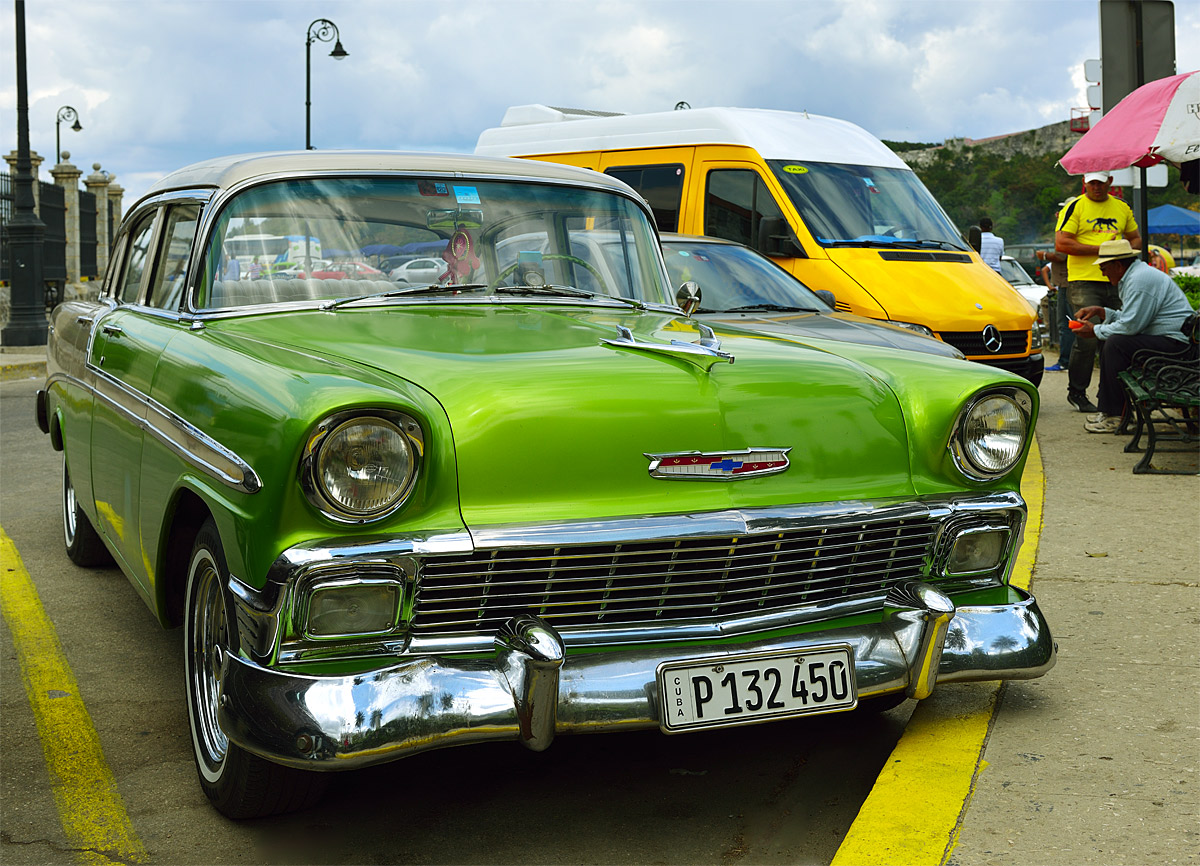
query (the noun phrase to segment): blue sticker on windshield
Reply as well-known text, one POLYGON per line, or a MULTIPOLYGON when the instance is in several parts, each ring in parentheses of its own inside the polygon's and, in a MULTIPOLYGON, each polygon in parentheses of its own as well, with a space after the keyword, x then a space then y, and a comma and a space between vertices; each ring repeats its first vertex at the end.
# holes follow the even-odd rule
POLYGON ((458 203, 463 204, 481 204, 477 188, 471 186, 455 186, 454 190, 458 203))

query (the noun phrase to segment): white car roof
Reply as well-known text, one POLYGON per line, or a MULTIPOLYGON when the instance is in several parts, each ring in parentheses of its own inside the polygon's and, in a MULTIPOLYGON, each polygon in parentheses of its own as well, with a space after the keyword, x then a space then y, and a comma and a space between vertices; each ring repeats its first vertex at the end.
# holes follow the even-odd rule
POLYGON ((497 159, 464 154, 410 153, 391 151, 315 150, 247 154, 224 156, 180 168, 158 181, 142 198, 170 190, 208 187, 227 188, 249 179, 270 176, 307 175, 311 173, 342 172, 404 172, 437 174, 490 175, 509 178, 534 178, 602 186, 630 193, 627 185, 599 173, 574 167, 520 160, 497 159))
POLYGON ((707 144, 743 145, 753 148, 765 159, 852 164, 908 169, 908 165, 869 132, 850 122, 824 116, 778 110, 719 107, 641 114, 597 116, 595 112, 574 111, 535 104, 508 108, 501 126, 485 130, 479 137, 474 153, 489 156, 521 156, 707 144))

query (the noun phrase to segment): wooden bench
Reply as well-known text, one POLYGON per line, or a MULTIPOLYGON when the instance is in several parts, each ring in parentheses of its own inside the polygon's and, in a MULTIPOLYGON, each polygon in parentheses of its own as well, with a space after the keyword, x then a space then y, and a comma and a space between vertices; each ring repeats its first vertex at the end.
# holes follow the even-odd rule
MULTIPOLYGON (((1199 469, 1166 469, 1154 467, 1153 462, 1156 453, 1177 452, 1200 453, 1200 341, 1200 317, 1194 314, 1184 323, 1183 330, 1190 336, 1187 345, 1175 354, 1144 351, 1135 353, 1130 367, 1118 375, 1128 396, 1126 421, 1134 424, 1133 437, 1123 450, 1130 453, 1145 452, 1133 469, 1134 474, 1200 474, 1199 469), (1145 448, 1140 445, 1143 434, 1147 437, 1145 448)), ((1123 423, 1120 432, 1125 432, 1128 423, 1123 423)))

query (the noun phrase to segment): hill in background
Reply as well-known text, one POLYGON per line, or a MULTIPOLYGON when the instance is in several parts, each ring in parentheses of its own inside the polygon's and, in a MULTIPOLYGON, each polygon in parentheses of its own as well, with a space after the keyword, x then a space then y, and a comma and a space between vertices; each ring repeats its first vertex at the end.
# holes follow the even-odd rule
MULTIPOLYGON (((982 216, 991 216, 996 234, 1005 239, 1006 246, 1052 243, 1057 202, 1081 193, 1081 178, 1068 174, 1056 163, 1078 139, 1078 134, 1070 132, 1068 120, 1037 129, 983 140, 949 139, 942 145, 884 142, 912 167, 961 230, 978 223, 982 216)), ((1188 194, 1179 183, 1179 170, 1168 166, 1168 187, 1149 187, 1148 208, 1171 204, 1197 210, 1197 198, 1188 194)), ((1155 241, 1178 252, 1182 243, 1191 249, 1197 246, 1197 237, 1157 236, 1155 241)), ((1132 190, 1126 190, 1123 197, 1132 203, 1132 190)))

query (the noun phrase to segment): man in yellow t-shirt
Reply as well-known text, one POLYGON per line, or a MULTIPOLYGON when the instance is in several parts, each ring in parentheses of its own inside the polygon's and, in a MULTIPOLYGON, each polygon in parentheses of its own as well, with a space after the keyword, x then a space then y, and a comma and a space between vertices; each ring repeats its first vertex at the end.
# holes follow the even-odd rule
MULTIPOLYGON (((1141 249, 1141 240, 1136 221, 1130 208, 1125 202, 1110 195, 1111 176, 1107 171, 1084 174, 1084 194, 1071 201, 1059 214, 1056 226, 1055 249, 1067 255, 1068 284, 1067 288, 1069 305, 1073 313, 1085 307, 1104 307, 1115 310, 1120 308, 1121 301, 1116 289, 1104 276, 1095 262, 1101 243, 1126 238, 1134 249, 1141 249)), ((1068 402, 1082 412, 1098 412, 1087 396, 1099 342, 1094 336, 1083 337, 1077 334, 1070 358, 1068 374, 1068 402)))

